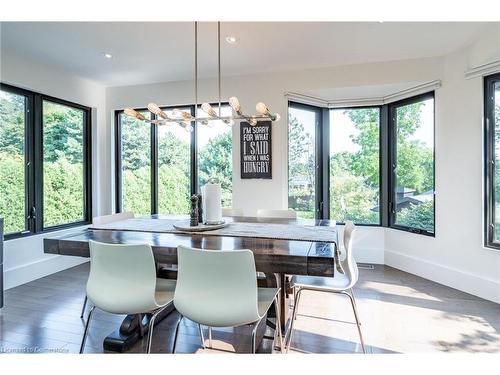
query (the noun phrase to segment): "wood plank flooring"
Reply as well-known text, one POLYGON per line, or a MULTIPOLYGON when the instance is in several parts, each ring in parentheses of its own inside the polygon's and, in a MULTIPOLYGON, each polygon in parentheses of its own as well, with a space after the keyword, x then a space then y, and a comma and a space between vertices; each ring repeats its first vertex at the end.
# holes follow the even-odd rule
MULTIPOLYGON (((481 352, 500 353, 500 305, 470 295, 386 266, 375 266, 375 270, 361 270, 359 282, 355 290, 365 341, 369 353, 481 352)), ((0 353, 78 353, 84 322, 80 317, 86 279, 88 275, 88 264, 84 264, 6 291, 4 308, 0 310, 0 353)), ((360 353, 361 349, 349 302, 344 296, 328 295, 315 292, 303 292, 290 353, 360 353)), ((180 329, 178 353, 216 354, 221 353, 248 353, 250 349, 250 328, 213 329, 213 349, 202 349, 197 326, 185 318, 180 329)), ((118 328, 123 317, 96 311, 93 318, 86 347, 86 353, 103 353, 102 340, 112 331, 118 328)), ((174 327, 179 315, 173 313, 156 326, 153 340, 152 353, 171 353, 174 327)), ((131 353, 142 353, 146 345, 144 341, 136 344, 132 349, 131 353)), ((263 339, 259 352, 271 351, 271 342, 263 339)), ((205 328, 205 344, 208 345, 208 334, 205 328)))

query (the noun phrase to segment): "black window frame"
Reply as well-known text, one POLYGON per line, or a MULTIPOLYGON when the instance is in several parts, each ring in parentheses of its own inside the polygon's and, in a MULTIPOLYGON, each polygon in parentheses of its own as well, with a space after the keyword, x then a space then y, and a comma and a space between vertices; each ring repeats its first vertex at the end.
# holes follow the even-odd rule
POLYGON ((490 248, 500 250, 500 241, 495 241, 495 148, 496 144, 495 137, 495 120, 494 116, 495 104, 495 84, 500 82, 500 73, 490 75, 483 77, 484 98, 484 122, 483 126, 484 130, 484 218, 484 246, 490 248))
MULTIPOLYGON (((349 106, 330 108, 301 103, 293 101, 288 101, 288 108, 294 108, 315 111, 322 111, 320 122, 316 127, 316 198, 316 219, 330 219, 329 204, 330 200, 329 187, 329 154, 330 150, 329 133, 330 122, 329 118, 331 110, 347 110, 367 108, 379 108, 379 213, 379 223, 355 223, 359 226, 378 227, 385 227, 417 234, 435 237, 436 233, 436 201, 435 186, 436 182, 435 163, 436 146, 435 139, 435 91, 427 92, 382 105, 349 106), (430 98, 434 100, 433 126, 433 165, 434 195, 434 225, 433 232, 395 224, 395 213, 393 209, 395 200, 394 175, 395 171, 396 149, 395 139, 396 125, 394 118, 394 109, 400 106, 425 100, 430 98)), ((290 128, 287 124, 287 141, 290 128)), ((287 160, 287 171, 289 171, 289 165, 287 160)))
MULTIPOLYGON (((122 176, 121 131, 120 114, 124 113, 123 109, 115 110, 114 116, 115 144, 115 150, 114 154, 115 160, 115 212, 122 212, 123 207, 122 202, 122 176)), ((150 143, 151 163, 151 215, 158 214, 158 129, 156 125, 151 124, 151 139, 150 143)), ((197 194, 199 190, 198 177, 198 131, 197 124, 193 123, 193 130, 191 133, 190 156, 190 195, 197 194)), ((189 109, 192 116, 196 115, 196 107, 193 103, 184 105, 166 106, 160 106, 161 110, 166 111, 177 109, 189 109)), ((215 103, 209 103, 217 112, 219 102, 215 103)), ((134 108, 137 112, 148 111, 148 108, 134 108)), ((152 121, 157 119, 157 115, 150 113, 152 121)), ((221 102, 221 106, 228 106, 229 102, 221 102)), ((201 103, 198 103, 198 109, 201 109, 201 103)))
POLYGON ((24 231, 5 234, 5 240, 26 237, 90 224, 92 220, 92 109, 84 105, 12 85, 0 82, 0 90, 18 95, 25 96, 26 100, 25 149, 25 222, 26 222, 24 231), (83 220, 52 226, 44 227, 43 216, 43 116, 43 101, 50 102, 82 110, 84 114, 83 133, 83 190, 83 220))
POLYGON ((397 101, 388 104, 388 124, 389 132, 388 136, 389 144, 388 173, 389 187, 388 196, 389 197, 387 210, 388 210, 389 223, 388 227, 417 234, 428 236, 435 237, 436 219, 436 200, 435 187, 436 183, 435 162, 435 154, 436 150, 435 137, 435 92, 431 91, 397 101), (433 231, 396 224, 396 186, 397 150, 397 134, 396 111, 399 107, 424 101, 429 99, 433 99, 433 231))
MULTIPOLYGON (((316 219, 330 219, 330 178, 329 174, 330 166, 330 112, 333 110, 346 110, 370 108, 375 108, 379 109, 379 133, 382 134, 382 107, 378 105, 366 106, 353 106, 333 108, 326 108, 292 101, 288 101, 288 108, 293 108, 316 112, 318 121, 315 128, 316 134, 315 140, 316 144, 316 166, 316 200, 315 205, 316 219)), ((360 223, 355 225, 362 226, 378 227, 382 225, 383 219, 382 220, 383 212, 380 210, 379 223, 360 223)), ((379 171, 379 197, 380 207, 383 207, 382 202, 382 175, 379 171)), ((379 140, 379 166, 381 166, 383 161, 382 148, 382 138, 380 135, 379 140)), ((287 161, 287 175, 289 175, 289 164, 287 161)), ((287 141, 290 129, 287 125, 287 141)), ((287 142, 287 156, 289 145, 287 142)), ((338 221, 338 224, 345 224, 338 221)), ((289 186, 286 187, 288 192, 289 186)))

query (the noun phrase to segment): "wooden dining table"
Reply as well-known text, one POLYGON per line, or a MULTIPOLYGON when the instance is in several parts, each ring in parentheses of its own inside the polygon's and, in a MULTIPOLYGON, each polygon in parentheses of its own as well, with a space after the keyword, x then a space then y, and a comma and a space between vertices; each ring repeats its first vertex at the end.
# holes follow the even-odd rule
MULTIPOLYGON (((115 223, 115 228, 88 228, 80 229, 61 235, 47 236, 44 240, 44 253, 68 256, 89 257, 89 240, 107 243, 125 244, 130 243, 145 243, 151 245, 155 260, 158 265, 177 265, 177 249, 179 245, 209 250, 225 250, 248 249, 253 251, 257 271, 265 275, 265 280, 259 280, 267 286, 280 287, 280 306, 281 326, 285 329, 288 319, 288 296, 290 291, 287 282, 287 275, 333 276, 339 265, 337 253, 338 236, 335 223, 328 220, 260 218, 250 217, 223 218, 228 222, 239 223, 283 224, 289 233, 307 228, 313 235, 306 238, 278 238, 261 237, 258 233, 254 236, 216 235, 207 232, 177 233, 163 233, 148 231, 138 228, 118 229, 119 225, 115 223), (314 227, 322 227, 323 236, 314 239, 314 227), (325 226, 331 231, 331 238, 325 242, 325 226)), ((120 329, 110 334, 104 341, 104 349, 123 352, 127 350, 144 335, 147 328, 147 321, 141 316, 127 316, 122 323, 120 329)), ((152 215, 146 219, 154 220, 159 219, 188 220, 188 215, 152 215)), ((159 321, 174 309, 172 308, 156 320, 159 321)))

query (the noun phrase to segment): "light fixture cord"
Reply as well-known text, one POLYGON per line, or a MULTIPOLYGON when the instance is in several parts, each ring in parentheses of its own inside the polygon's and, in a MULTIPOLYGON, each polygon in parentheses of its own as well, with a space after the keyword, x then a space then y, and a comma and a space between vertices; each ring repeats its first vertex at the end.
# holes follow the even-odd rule
POLYGON ((221 40, 220 33, 220 21, 218 21, 218 94, 219 118, 221 115, 221 53, 220 38, 221 40))
MULTIPOLYGON (((195 21, 194 26, 195 47, 195 52, 194 50, 195 58, 195 107, 195 111, 194 115, 196 119, 197 116, 197 112, 198 106, 197 108, 198 100, 198 48, 197 44, 198 40, 198 28, 197 21, 195 21)), ((196 121, 195 124, 196 126, 196 121)))

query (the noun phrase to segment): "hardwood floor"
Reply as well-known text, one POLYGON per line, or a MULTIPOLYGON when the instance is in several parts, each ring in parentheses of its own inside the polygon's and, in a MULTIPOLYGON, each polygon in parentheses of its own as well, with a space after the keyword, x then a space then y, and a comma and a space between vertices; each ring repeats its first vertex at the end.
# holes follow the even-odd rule
MULTIPOLYGON (((500 305, 470 295, 386 266, 375 266, 375 270, 361 270, 359 283, 354 289, 368 353, 474 352, 500 353, 500 305)), ((44 353, 48 352, 77 353, 84 325, 80 312, 84 297, 84 287, 88 273, 88 264, 84 264, 6 291, 4 308, 0 310, 0 352, 44 353)), ((290 353, 361 353, 358 337, 350 305, 346 297, 309 292, 303 292, 290 353)), ((209 353, 250 352, 250 327, 213 330, 213 349, 202 349, 197 326, 185 318, 180 329, 177 353, 209 353)), ((86 353, 101 353, 103 338, 119 326, 123 317, 96 311, 93 318, 86 347, 86 353)), ((178 317, 174 312, 156 326, 153 341, 152 353, 167 353, 171 351, 174 327, 178 317)), ((136 344, 130 352, 143 353, 145 341, 136 344)), ((269 351, 271 342, 264 339, 259 351, 269 351)), ((205 329, 205 344, 208 345, 207 330, 205 329)))

